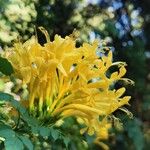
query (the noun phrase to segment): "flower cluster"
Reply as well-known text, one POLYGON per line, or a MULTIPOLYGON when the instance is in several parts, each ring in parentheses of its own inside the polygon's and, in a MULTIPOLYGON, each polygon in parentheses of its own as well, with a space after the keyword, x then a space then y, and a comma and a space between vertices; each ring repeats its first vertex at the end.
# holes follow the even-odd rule
POLYGON ((44 115, 52 117, 57 117, 61 119, 72 116, 76 117, 79 123, 83 124, 85 127, 80 130, 82 135, 85 131, 90 135, 96 134, 97 140, 106 139, 108 138, 108 130, 111 126, 109 119, 110 115, 119 108, 128 103, 130 96, 121 96, 125 93, 125 88, 123 87, 116 90, 114 87, 115 82, 119 80, 129 80, 121 77, 125 75, 126 71, 125 66, 127 65, 123 62, 112 62, 112 53, 109 49, 105 52, 98 48, 98 41, 94 41, 92 44, 84 43, 81 47, 76 47, 76 41, 73 37, 69 36, 62 38, 60 36, 56 35, 53 42, 49 41, 42 46, 36 41, 36 38, 32 38, 23 44, 19 42, 14 44, 14 48, 6 52, 6 56, 13 66, 14 70, 14 74, 17 78, 21 79, 23 84, 26 84, 29 92, 28 104, 30 112, 38 111, 38 113, 44 115), (116 66, 118 69, 112 73, 108 71, 111 66, 116 66), (95 53, 99 51, 101 55, 100 56, 95 53))

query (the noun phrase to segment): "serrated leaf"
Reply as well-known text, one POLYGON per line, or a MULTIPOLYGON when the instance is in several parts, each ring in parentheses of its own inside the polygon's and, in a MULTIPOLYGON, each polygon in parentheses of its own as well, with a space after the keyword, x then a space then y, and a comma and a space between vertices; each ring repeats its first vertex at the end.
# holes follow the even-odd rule
POLYGON ((50 133, 51 131, 51 135, 55 141, 56 140, 58 139, 60 134, 59 133, 56 129, 51 128, 50 133))
POLYGON ((25 136, 19 136, 19 137, 28 150, 33 150, 33 145, 29 138, 25 136))
POLYGON ((5 58, 0 57, 0 72, 1 72, 6 75, 10 75, 14 72, 13 69, 13 68, 10 62, 5 58))
POLYGON ((12 138, 8 138, 4 141, 5 149, 8 150, 23 150, 24 148, 23 143, 20 141, 22 140, 20 140, 16 137, 12 138))
POLYGON ((41 127, 39 128, 40 132, 39 130, 41 136, 45 137, 50 135, 50 129, 45 127, 41 127))

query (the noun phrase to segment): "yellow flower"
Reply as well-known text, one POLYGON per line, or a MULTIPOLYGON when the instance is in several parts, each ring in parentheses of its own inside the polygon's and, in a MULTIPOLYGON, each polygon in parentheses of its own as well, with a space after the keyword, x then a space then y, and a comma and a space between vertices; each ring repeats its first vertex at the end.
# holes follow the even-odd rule
POLYGON ((94 40, 93 44, 84 43, 83 45, 78 48, 76 46, 76 41, 71 37, 67 36, 64 38, 59 37, 61 36, 56 35, 53 42, 48 41, 42 46, 33 38, 24 43, 16 43, 11 51, 7 51, 6 55, 8 59, 12 64, 14 68, 15 72, 15 76, 22 80, 24 85, 26 83, 29 91, 29 111, 36 113, 37 109, 41 115, 44 114, 51 117, 57 117, 61 119, 71 116, 78 118, 85 126, 85 128, 81 129, 81 133, 87 131, 89 135, 97 134, 97 141, 100 139, 108 139, 108 131, 111 126, 108 118, 113 112, 124 105, 128 103, 130 96, 122 96, 125 91, 124 87, 117 89, 113 88, 115 83, 119 80, 131 81, 129 79, 121 78, 125 75, 126 71, 125 66, 127 65, 123 62, 112 62, 112 51, 105 52, 101 51, 102 56, 95 55, 98 48, 98 42, 94 40), (117 66, 118 71, 114 72, 110 74, 108 69, 113 66, 117 66), (100 116, 104 116, 104 118, 100 120, 100 116))

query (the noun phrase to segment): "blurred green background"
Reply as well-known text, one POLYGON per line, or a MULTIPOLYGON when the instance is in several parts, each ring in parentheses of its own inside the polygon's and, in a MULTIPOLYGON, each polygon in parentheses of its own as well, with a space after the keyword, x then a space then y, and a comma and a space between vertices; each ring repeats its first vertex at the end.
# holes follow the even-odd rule
POLYGON ((88 41, 92 42, 95 38, 102 39, 106 41, 108 45, 114 53, 114 60, 126 61, 128 65, 127 68, 128 72, 126 76, 134 81, 135 81, 135 86, 127 86, 127 93, 132 96, 130 103, 131 105, 128 109, 133 113, 134 117, 130 119, 124 115, 119 114, 115 112, 122 119, 124 130, 113 129, 117 136, 111 135, 108 142, 111 149, 118 150, 146 150, 150 149, 150 76, 150 4, 150 0, 77 0, 0 0, 0 50, 4 49, 8 46, 12 46, 13 41, 19 36, 23 37, 22 40, 25 41, 34 34, 37 29, 38 39, 41 44, 45 43, 45 38, 38 29, 39 26, 43 26, 49 33, 52 40, 56 33, 63 37, 72 33, 74 29, 78 30, 80 33, 80 38, 79 45, 84 41, 88 41))

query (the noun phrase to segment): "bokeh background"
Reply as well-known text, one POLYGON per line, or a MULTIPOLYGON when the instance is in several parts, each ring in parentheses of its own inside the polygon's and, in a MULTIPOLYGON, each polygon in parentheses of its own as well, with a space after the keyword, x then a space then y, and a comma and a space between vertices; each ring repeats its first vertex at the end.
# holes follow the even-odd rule
POLYGON ((108 142, 111 149, 118 150, 146 150, 150 149, 150 27, 150 0, 75 0, 0 0, 0 50, 10 47, 14 41, 18 36, 22 37, 23 42, 30 37, 37 31, 38 39, 42 45, 45 41, 45 37, 38 29, 39 26, 43 26, 49 33, 52 41, 55 34, 59 34, 63 37, 72 33, 74 29, 80 32, 80 40, 78 40, 78 44, 82 44, 83 41, 92 42, 95 38, 104 40, 114 53, 114 60, 126 61, 128 65, 127 68, 128 72, 126 76, 134 81, 135 81, 135 86, 127 86, 127 93, 133 97, 130 102, 131 106, 128 108, 133 114, 133 118, 131 119, 125 115, 115 112, 122 120, 124 129, 114 129, 115 135, 111 135, 108 142))

